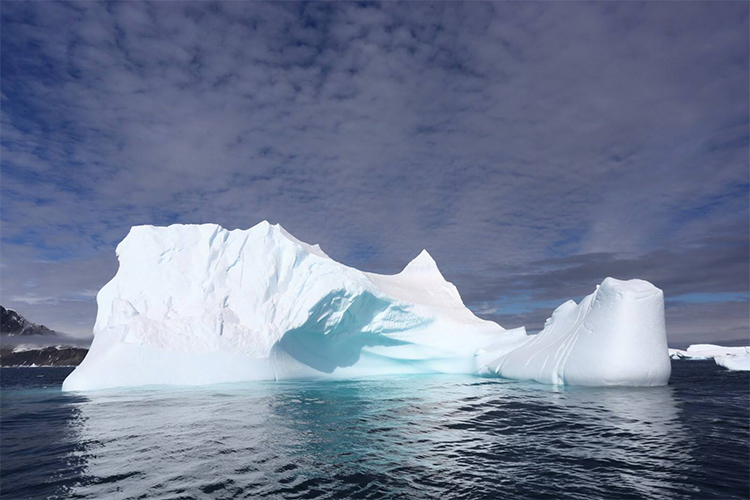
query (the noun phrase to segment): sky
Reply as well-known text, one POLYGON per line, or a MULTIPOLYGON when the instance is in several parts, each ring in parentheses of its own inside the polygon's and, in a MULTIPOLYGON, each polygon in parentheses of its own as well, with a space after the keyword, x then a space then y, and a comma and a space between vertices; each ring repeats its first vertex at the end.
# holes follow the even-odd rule
POLYGON ((474 313, 505 326, 538 331, 557 304, 589 294, 606 277, 646 279, 665 291, 669 343, 750 341, 749 161, 750 81, 748 2, 305 3, 101 2, 66 3, 5 1, 0 4, 0 241, 0 303, 54 329, 83 337, 90 336, 96 313, 95 294, 118 270, 114 249, 133 225, 216 222, 227 228, 248 228, 263 220, 279 223, 302 241, 317 243, 334 259, 366 271, 396 274, 425 247, 474 313))

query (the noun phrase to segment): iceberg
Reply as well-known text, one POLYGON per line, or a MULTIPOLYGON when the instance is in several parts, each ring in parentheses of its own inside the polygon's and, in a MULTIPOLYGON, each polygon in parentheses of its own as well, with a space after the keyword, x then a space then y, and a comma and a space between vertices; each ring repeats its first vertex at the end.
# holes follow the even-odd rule
POLYGON ((506 378, 532 380, 544 383, 592 386, 626 385, 633 386, 651 386, 666 385, 671 373, 671 367, 666 340, 663 292, 650 283, 642 280, 623 281, 608 277, 592 294, 587 296, 578 304, 571 300, 558 307, 546 322, 542 331, 534 336, 529 336, 525 342, 488 363, 489 371, 506 378))
POLYGON ((669 349, 670 358, 677 360, 714 360, 716 364, 733 371, 750 371, 750 346, 731 347, 727 347, 711 344, 694 344, 689 346, 686 350, 673 349, 669 349))
POLYGON ((97 293, 98 310, 91 349, 81 364, 65 379, 63 390, 87 390, 140 385, 192 385, 308 377, 347 377, 406 373, 491 373, 552 383, 596 385, 665 385, 669 374, 661 291, 646 282, 608 280, 579 305, 569 302, 557 309, 541 334, 528 336, 524 328, 508 330, 493 322, 478 318, 465 306, 455 286, 445 280, 431 256, 425 250, 396 275, 383 275, 361 271, 334 261, 317 246, 300 242, 279 225, 263 222, 247 230, 227 230, 215 224, 134 227, 116 249, 120 265, 116 276, 97 293))
POLYGON ((703 360, 708 360, 723 356, 742 356, 750 354, 750 347, 727 347, 711 344, 693 344, 688 347, 687 350, 669 349, 669 354, 672 359, 703 360))
MULTIPOLYGON (((732 371, 750 371, 750 352, 743 354, 732 354, 716 356, 715 355, 714 360, 716 364, 732 371)), ((749 352, 750 348, 748 348, 749 352)))

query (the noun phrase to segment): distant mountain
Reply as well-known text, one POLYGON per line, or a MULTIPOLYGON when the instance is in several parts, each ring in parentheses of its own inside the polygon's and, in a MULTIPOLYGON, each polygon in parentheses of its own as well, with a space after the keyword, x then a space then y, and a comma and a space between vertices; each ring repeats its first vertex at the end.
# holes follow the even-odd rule
POLYGON ((58 346, 36 347, 28 348, 24 346, 18 346, 14 348, 8 348, 0 347, 0 366, 7 367, 12 367, 55 366, 78 366, 89 351, 87 349, 73 346, 58 346))
POLYGON ((11 309, 7 309, 0 305, 0 335, 5 336, 45 335, 55 334, 56 332, 50 329, 45 326, 32 323, 15 311, 11 309))
POLYGON ((5 339, 0 347, 0 366, 7 367, 30 366, 74 366, 80 364, 89 350, 79 345, 65 345, 66 344, 75 344, 77 341, 44 326, 33 323, 29 321, 14 310, 0 306, 0 337, 5 339), (45 336, 43 340, 31 336, 45 336))

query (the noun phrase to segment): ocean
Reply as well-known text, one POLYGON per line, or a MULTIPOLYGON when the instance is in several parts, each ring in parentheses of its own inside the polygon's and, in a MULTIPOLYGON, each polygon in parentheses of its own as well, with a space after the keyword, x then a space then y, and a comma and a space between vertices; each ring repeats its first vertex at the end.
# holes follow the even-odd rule
POLYGON ((83 394, 63 393, 59 387, 71 368, 3 368, 0 372, 0 495, 3 499, 40 498, 120 499, 141 498, 465 498, 554 499, 643 498, 746 499, 750 497, 750 373, 729 372, 709 361, 674 361, 670 386, 658 388, 607 388, 555 387, 526 382, 466 376, 400 376, 339 381, 293 381, 232 384, 193 388, 159 387, 100 391, 83 394))

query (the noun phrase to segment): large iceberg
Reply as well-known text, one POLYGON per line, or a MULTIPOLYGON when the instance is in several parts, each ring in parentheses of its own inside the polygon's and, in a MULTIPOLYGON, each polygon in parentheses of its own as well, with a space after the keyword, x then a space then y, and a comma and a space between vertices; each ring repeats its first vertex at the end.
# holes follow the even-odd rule
POLYGON ((307 377, 341 377, 403 373, 497 373, 506 377, 535 379, 545 382, 593 385, 665 385, 670 369, 666 348, 662 292, 646 282, 607 280, 579 305, 569 302, 557 309, 542 334, 530 337, 523 328, 507 331, 495 323, 476 317, 463 303, 457 289, 443 278, 434 261, 425 250, 400 273, 390 276, 359 271, 330 259, 318 246, 300 242, 279 226, 263 222, 247 230, 226 230, 217 225, 138 226, 118 245, 119 271, 97 294, 98 311, 90 353, 64 383, 63 390, 86 390, 122 386, 161 384, 189 385, 307 377))

